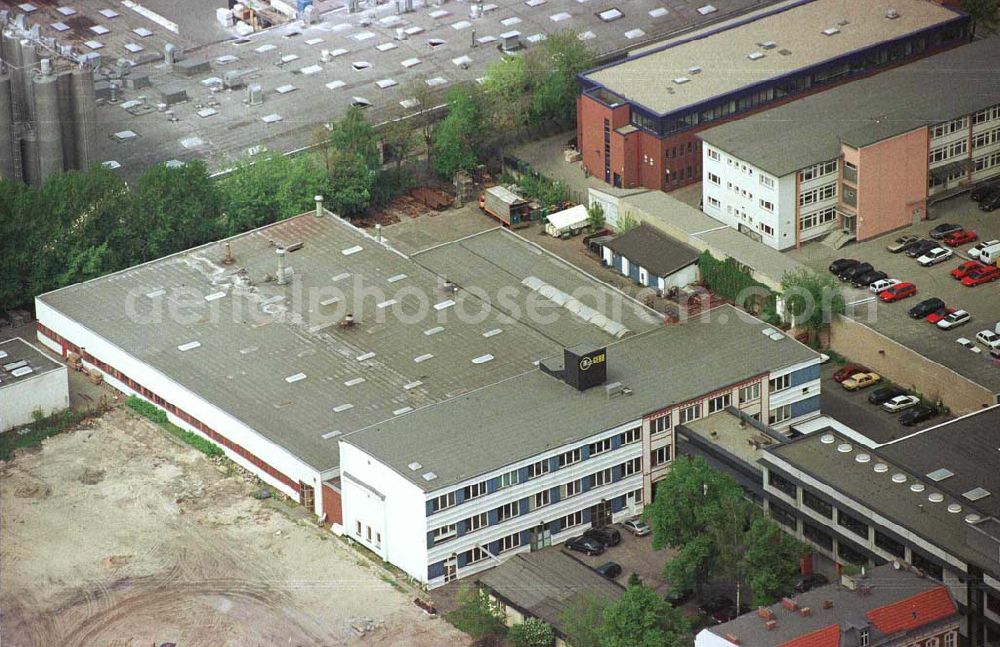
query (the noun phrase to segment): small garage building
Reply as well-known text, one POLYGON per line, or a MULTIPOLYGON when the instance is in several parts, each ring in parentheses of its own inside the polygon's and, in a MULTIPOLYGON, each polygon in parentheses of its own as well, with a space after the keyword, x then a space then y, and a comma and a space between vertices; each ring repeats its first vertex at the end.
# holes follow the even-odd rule
POLYGON ((34 411, 39 410, 46 416, 69 407, 68 375, 66 366, 51 359, 20 337, 0 342, 0 432, 32 422, 34 411))
POLYGON ((665 292, 674 286, 680 288, 699 281, 698 253, 695 249, 662 233, 650 225, 642 224, 603 244, 602 257, 604 264, 629 277, 638 284, 665 292))

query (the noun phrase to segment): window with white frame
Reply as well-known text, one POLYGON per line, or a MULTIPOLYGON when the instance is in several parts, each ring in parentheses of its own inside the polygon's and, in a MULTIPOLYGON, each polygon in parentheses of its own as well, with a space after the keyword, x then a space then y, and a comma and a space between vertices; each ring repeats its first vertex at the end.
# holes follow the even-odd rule
POLYGON ((487 482, 483 481, 465 487, 463 490, 463 500, 468 501, 483 496, 488 493, 487 482))
POLYGON ((932 129, 932 138, 940 137, 960 131, 968 127, 968 118, 964 116, 963 117, 941 124, 936 125, 932 129))
POLYGON ((565 516, 560 519, 560 528, 563 530, 579 525, 583 523, 583 511, 578 511, 565 516))
POLYGON ((510 487, 519 483, 519 470, 513 470, 503 474, 498 477, 498 489, 502 489, 510 487))
POLYGON ((697 419, 701 417, 701 403, 695 403, 680 410, 680 423, 683 424, 697 419))
POLYGON ((707 175, 708 180, 712 183, 716 185, 721 185, 721 177, 713 173, 709 172, 707 175))
POLYGON ((765 234, 770 236, 774 234, 774 230, 772 226, 764 223, 758 223, 758 228, 765 234))
POLYGON ((998 119, 1000 119, 1000 104, 998 104, 980 111, 974 114, 973 121, 974 124, 979 124, 998 119))
POLYGON ((834 183, 801 192, 799 196, 799 206, 805 206, 826 200, 835 198, 837 195, 837 185, 834 183))
POLYGON ((445 542, 456 537, 457 535, 457 528, 456 524, 450 524, 437 528, 432 531, 432 540, 435 545, 445 542))
POLYGON ((967 139, 962 139, 940 146, 936 147, 930 150, 929 157, 929 162, 932 164, 944 161, 963 154, 967 151, 967 139))
POLYGON ((991 145, 997 142, 1000 142, 1000 127, 981 132, 974 135, 972 144, 973 148, 978 148, 991 145))
POLYGON ((991 168, 1000 165, 1000 151, 979 157, 974 160, 974 165, 975 171, 979 171, 991 168))
POLYGON ((759 203, 762 209, 769 212, 773 213, 774 209, 774 203, 768 200, 760 199, 759 203))
POLYGON ((859 630, 859 639, 860 647, 869 647, 870 641, 870 630, 867 628, 863 628, 859 630))
POLYGON ((513 517, 519 516, 520 512, 519 502, 515 501, 500 506, 496 509, 498 522, 502 522, 513 517))
POLYGON ((835 207, 828 207, 828 208, 817 211, 801 216, 800 221, 800 230, 805 231, 832 222, 836 220, 837 214, 835 207))
POLYGON ((651 432, 653 434, 669 430, 671 426, 672 413, 668 412, 668 413, 660 417, 650 421, 651 432))
POLYGON ((470 565, 487 559, 488 555, 485 550, 478 547, 474 547, 464 553, 465 557, 465 564, 470 565))
POLYGON ((636 457, 621 464, 621 473, 623 478, 642 471, 642 461, 641 457, 636 457))
POLYGON ((760 397, 760 385, 759 381, 754 383, 740 388, 739 393, 739 402, 742 404, 758 400, 760 397))
POLYGON ((499 544, 497 550, 498 554, 511 550, 520 546, 520 532, 517 532, 499 539, 499 544))
POLYGON ((707 156, 711 159, 715 161, 720 161, 721 157, 720 153, 716 150, 708 147, 707 152, 707 156))
POLYGON ((722 410, 731 405, 731 393, 726 393, 712 398, 708 401, 708 413, 712 414, 722 410))
POLYGON ((449 492, 431 499, 431 508, 432 512, 436 512, 455 506, 456 502, 455 492, 449 492))
POLYGON ((579 479, 571 481, 560 486, 560 499, 565 499, 579 494, 582 490, 582 481, 579 479))
POLYGON ((773 178, 762 173, 759 176, 759 183, 763 186, 767 188, 774 188, 775 182, 773 178))
POLYGON ((589 456, 593 457, 611 450, 612 448, 612 438, 609 437, 588 445, 589 456))
POLYGON ((650 456, 651 460, 651 467, 657 467, 667 463, 671 460, 671 445, 666 445, 653 450, 652 451, 650 456))
POLYGON ((468 533, 476 531, 488 525, 488 514, 484 512, 468 518, 465 522, 465 532, 468 533))
POLYGON ((769 415, 769 424, 774 425, 782 422, 791 418, 791 404, 787 404, 770 410, 769 415))
POLYGON ((619 434, 619 444, 623 446, 640 441, 642 436, 642 428, 639 426, 627 430, 619 434))
POLYGON ((612 468, 607 468, 595 473, 590 476, 591 482, 591 488, 596 488, 612 482, 612 468))
POLYGON ((933 637, 924 642, 924 647, 940 647, 940 639, 937 637, 933 637))
POLYGON ((709 206, 716 208, 720 208, 721 204, 720 200, 712 196, 708 196, 707 198, 709 206))
POLYGON ((790 386, 790 380, 791 374, 787 373, 783 375, 775 378, 772 378, 769 382, 769 389, 770 393, 776 393, 788 389, 790 386))
POLYGON ((953 630, 944 635, 944 647, 957 647, 957 631, 953 630))
POLYGON ((837 160, 832 160, 822 163, 821 163, 800 171, 800 181, 804 182, 833 173, 837 171, 837 160))
POLYGON ((564 467, 579 462, 582 458, 581 448, 577 448, 572 450, 565 452, 559 456, 558 463, 560 467, 564 467))
POLYGON ((536 478, 549 472, 550 468, 550 463, 549 459, 543 459, 528 466, 528 478, 531 479, 536 478))
POLYGON ((550 504, 550 491, 547 489, 539 492, 533 495, 530 500, 532 510, 546 506, 550 504))

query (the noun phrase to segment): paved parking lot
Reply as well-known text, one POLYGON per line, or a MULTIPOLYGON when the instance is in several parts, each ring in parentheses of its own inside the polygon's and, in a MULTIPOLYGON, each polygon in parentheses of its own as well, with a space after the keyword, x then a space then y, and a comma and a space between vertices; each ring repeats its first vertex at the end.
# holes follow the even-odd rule
MULTIPOLYGON (((966 253, 971 244, 958 249, 954 259, 929 268, 920 267, 913 258, 887 252, 885 246, 902 234, 912 234, 926 238, 929 230, 940 223, 954 222, 977 231, 981 240, 1000 239, 1000 212, 985 213, 979 210, 977 204, 963 194, 933 206, 929 209, 932 220, 836 251, 818 242, 788 253, 797 261, 824 272, 832 260, 843 257, 866 261, 895 278, 914 282, 918 289, 918 295, 896 303, 885 304, 874 301, 871 292, 848 288, 846 295, 849 304, 853 303, 853 317, 892 339, 996 392, 1000 392, 1000 365, 992 361, 986 352, 976 354, 959 346, 955 340, 962 337, 974 340, 977 331, 993 328, 1000 318, 1000 281, 971 288, 965 287, 951 277, 949 272, 961 262, 968 259, 966 253), (911 320, 906 312, 920 300, 937 296, 950 306, 970 311, 973 319, 954 331, 943 331, 923 320, 911 320)), ((890 376, 900 380, 904 376, 890 376)))
POLYGON ((621 585, 625 586, 631 573, 637 573, 645 584, 653 588, 661 595, 668 593, 669 587, 663 577, 662 572, 667 561, 674 556, 675 552, 668 549, 657 551, 652 549, 652 536, 637 537, 626 531, 620 524, 613 526, 621 532, 622 540, 619 545, 608 548, 602 555, 590 556, 577 552, 568 550, 563 544, 557 548, 566 551, 580 561, 592 567, 596 567, 612 560, 622 566, 622 574, 615 580, 621 585))
POLYGON ((847 391, 832 379, 833 373, 840 369, 843 365, 830 362, 821 369, 822 382, 821 407, 823 413, 832 417, 879 444, 889 442, 944 421, 946 417, 939 416, 911 427, 905 427, 897 421, 898 416, 887 413, 877 406, 870 404, 867 400, 869 393, 878 386, 854 392, 847 391))

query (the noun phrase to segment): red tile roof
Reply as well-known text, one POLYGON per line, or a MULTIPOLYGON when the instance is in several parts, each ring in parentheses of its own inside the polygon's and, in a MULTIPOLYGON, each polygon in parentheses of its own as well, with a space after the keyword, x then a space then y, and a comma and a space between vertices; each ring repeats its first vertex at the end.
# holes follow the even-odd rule
POLYGON ((783 643, 778 647, 840 647, 840 642, 841 632, 838 624, 833 624, 783 643))
POLYGON ((897 602, 874 609, 866 613, 866 617, 881 633, 890 634, 902 631, 909 631, 937 621, 956 613, 956 608, 947 590, 943 585, 897 602))

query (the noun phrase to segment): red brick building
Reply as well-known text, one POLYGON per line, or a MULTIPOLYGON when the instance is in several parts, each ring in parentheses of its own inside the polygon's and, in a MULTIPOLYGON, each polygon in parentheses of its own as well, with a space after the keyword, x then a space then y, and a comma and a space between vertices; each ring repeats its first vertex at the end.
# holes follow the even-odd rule
POLYGON ((756 12, 713 29, 701 30, 580 75, 581 94, 578 99, 578 143, 586 171, 621 189, 640 187, 669 191, 701 180, 701 148, 696 132, 879 70, 968 41, 970 17, 926 0, 872 0, 846 3, 838 0, 799 0, 756 12))

